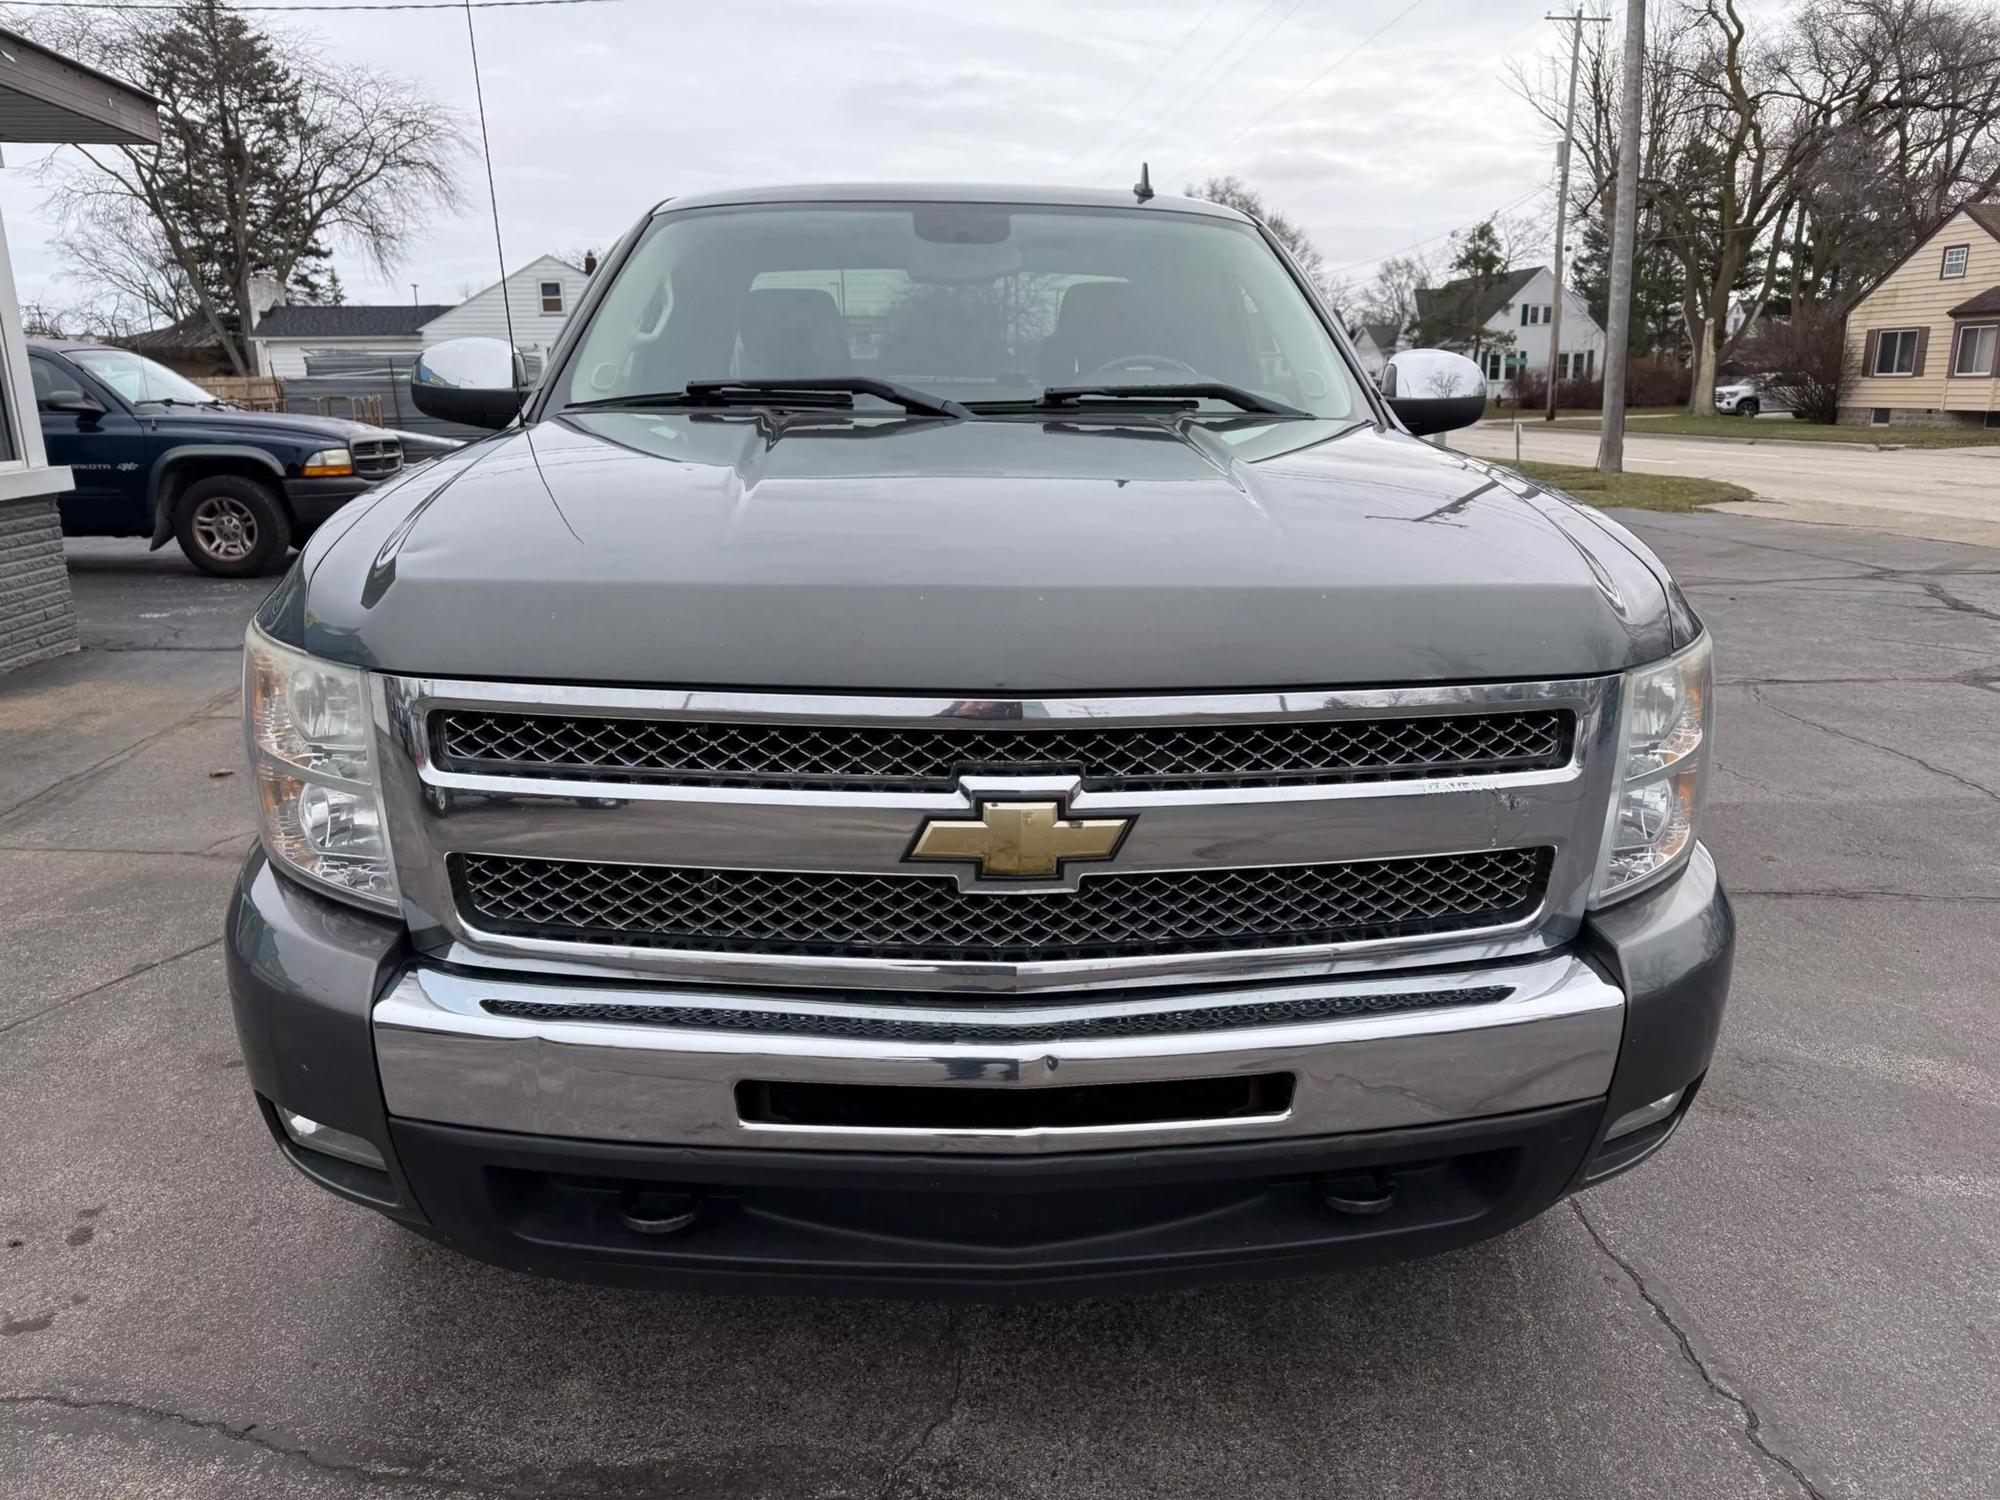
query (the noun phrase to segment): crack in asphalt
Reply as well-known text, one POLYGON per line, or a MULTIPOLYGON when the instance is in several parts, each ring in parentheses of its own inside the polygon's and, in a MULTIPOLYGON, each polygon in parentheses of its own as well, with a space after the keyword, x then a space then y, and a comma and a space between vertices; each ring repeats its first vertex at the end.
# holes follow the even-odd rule
POLYGON ((58 796, 122 764, 144 749, 168 735, 211 716, 214 709, 237 698, 241 689, 233 688, 204 701, 196 711, 122 747, 109 755, 42 788, 0 809, 0 827, 10 823, 16 816, 42 799, 58 796))
MULTIPOLYGON (((83 1399, 57 1395, 0 1393, 0 1407, 47 1406, 84 1414, 108 1413, 131 1419, 170 1424, 196 1432, 219 1436, 283 1458, 301 1461, 318 1470, 375 1483, 427 1489, 438 1492, 487 1497, 493 1500, 538 1500, 564 1493, 539 1486, 532 1489, 510 1489, 486 1483, 448 1478, 427 1478, 408 1470, 388 1469, 324 1457, 304 1446, 287 1444, 258 1431, 258 1424, 236 1424, 218 1419, 198 1417, 168 1409, 115 1398, 83 1399)), ((585 1500, 580 1492, 568 1491, 579 1500, 585 1500)))
POLYGON ((1735 1407, 1743 1415, 1743 1433, 1750 1446, 1785 1472, 1809 1500, 1828 1500, 1827 1494, 1808 1478, 1795 1460, 1772 1446, 1765 1434, 1763 1417, 1749 1401, 1715 1375, 1695 1348, 1689 1334, 1683 1329, 1635 1266, 1610 1245, 1574 1197, 1568 1203, 1574 1214, 1598 1249, 1617 1266, 1657 1319, 1673 1336, 1683 1359, 1711 1392, 1735 1407))
POLYGON ((246 832, 200 850, 170 849, 149 849, 47 845, 0 844, 0 854, 68 855, 79 856, 99 855, 126 858, 171 858, 233 860, 239 856, 232 849, 239 851, 257 836, 254 832, 246 832))
POLYGON ((952 1369, 949 1393, 942 1409, 887 1467, 883 1480, 876 1492, 875 1500, 888 1500, 909 1467, 942 1429, 955 1422, 962 1413, 962 1401, 965 1367, 965 1353, 958 1309, 951 1309, 946 1313, 946 1338, 952 1352, 952 1369))
POLYGON ((2000 612, 1973 604, 1952 593, 1934 579, 1928 580, 1911 579, 1923 592, 1952 612, 1968 614, 1995 623, 2000 623, 2000 612))
POLYGON ((1919 756, 1792 712, 1770 701, 1759 688, 1753 685, 1748 690, 1753 701, 1786 719, 1805 727, 1809 727, 1855 744, 1871 748, 1909 762, 1995 802, 2000 802, 2000 792, 1928 761, 1919 756))
POLYGON ((219 935, 194 946, 140 965, 84 990, 52 1002, 43 1008, 0 1025, 0 1034, 4 1034, 54 1013, 134 978, 221 944, 225 939, 219 935))
POLYGON ((1731 900, 1755 897, 1777 899, 1886 900, 1926 903, 1958 903, 1985 904, 2000 903, 2000 895, 1965 893, 1925 893, 1872 889, 1829 889, 1741 888, 1731 885, 1727 892, 1731 900))
MULTIPOLYGON (((1954 571, 1953 565, 1941 564, 1928 568, 1899 568, 1884 564, 1831 554, 1812 549, 1781 546, 1769 541, 1756 541, 1692 524, 1668 525, 1659 522, 1659 529, 1666 531, 1689 531, 1706 538, 1726 540, 1730 545, 1756 550, 1769 551, 1862 570, 1857 576, 1874 577, 1893 577, 1903 573, 1929 573, 1954 571)), ((1970 549, 1974 544, 1944 542, 1937 544, 1970 549)), ((1772 518, 1770 524, 1779 525, 1805 524, 1772 518)), ((1960 568, 1956 571, 1982 571, 1960 568)))
POLYGON ((95 644, 86 646, 84 650, 110 654, 145 654, 165 652, 186 653, 239 653, 243 650, 240 643, 219 646, 205 646, 166 644, 95 644))

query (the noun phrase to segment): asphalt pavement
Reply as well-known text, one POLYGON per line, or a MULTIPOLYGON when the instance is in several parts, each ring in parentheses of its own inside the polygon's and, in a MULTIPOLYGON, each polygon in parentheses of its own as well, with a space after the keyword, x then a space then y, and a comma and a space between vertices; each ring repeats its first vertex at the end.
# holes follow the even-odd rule
MULTIPOLYGON (((1705 477, 1744 485, 1757 499, 1720 508, 1761 518, 1884 530, 1903 535, 2000 547, 2000 445, 1905 449, 1786 437, 1795 424, 1788 418, 1770 417, 1742 421, 1743 440, 1673 437, 1648 434, 1646 417, 1629 422, 1625 461, 1629 470, 1705 477)), ((1531 461, 1594 466, 1600 437, 1595 431, 1530 419, 1522 423, 1521 457, 1531 461)), ((1513 462, 1515 445, 1511 424, 1502 421, 1448 435, 1449 446, 1483 457, 1513 462)), ((1896 429, 1884 428, 1879 434, 1882 445, 1896 442, 1896 429)))
POLYGON ((71 556, 87 651, 0 680, 0 1494, 9 1497, 689 1497, 1586 1496, 1973 1497, 2000 1491, 2000 728, 2000 551, 1700 513, 1627 517, 1673 564, 1719 638, 1720 755, 1707 828, 1743 923, 1735 992, 1714 1070, 1687 1127, 1660 1158, 1496 1241, 1431 1260, 1369 1272, 1150 1298, 1007 1307, 647 1295, 547 1283, 467 1262, 312 1188, 282 1164, 253 1112, 228 1015, 219 950, 222 903, 252 831, 236 718, 237 643, 264 585, 215 582, 131 543, 78 543, 71 556))

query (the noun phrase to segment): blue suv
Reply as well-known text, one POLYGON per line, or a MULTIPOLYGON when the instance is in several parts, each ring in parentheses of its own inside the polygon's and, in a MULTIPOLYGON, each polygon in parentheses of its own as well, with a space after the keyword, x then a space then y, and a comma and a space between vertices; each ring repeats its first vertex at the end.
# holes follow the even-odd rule
POLYGON ((214 575, 245 576, 271 571, 340 505, 403 468, 405 456, 399 435, 366 424, 301 414, 250 411, 231 406, 167 368, 128 350, 79 342, 29 341, 30 365, 48 461, 72 468, 77 487, 59 498, 65 535, 149 536, 155 549, 173 536, 194 565, 214 575))

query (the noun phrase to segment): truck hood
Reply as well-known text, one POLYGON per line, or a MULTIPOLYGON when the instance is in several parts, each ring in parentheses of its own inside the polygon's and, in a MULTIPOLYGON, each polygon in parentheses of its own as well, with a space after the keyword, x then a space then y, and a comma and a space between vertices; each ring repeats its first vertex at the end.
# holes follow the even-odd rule
POLYGON ((223 440, 255 441, 258 437, 289 439, 301 442, 322 441, 330 447, 360 436, 386 437, 391 434, 372 425, 351 420, 299 413, 254 411, 236 408, 190 408, 168 407, 162 413, 146 409, 146 418, 157 422, 161 429, 178 435, 184 430, 199 430, 223 440))
POLYGON ((1292 420, 974 420, 609 411, 565 416, 481 442, 393 481, 328 524, 259 617, 273 634, 325 657, 408 674, 585 683, 992 694, 1230 689, 1577 677, 1612 672, 1669 654, 1693 628, 1659 565, 1623 528, 1493 466, 1375 426, 1292 420))

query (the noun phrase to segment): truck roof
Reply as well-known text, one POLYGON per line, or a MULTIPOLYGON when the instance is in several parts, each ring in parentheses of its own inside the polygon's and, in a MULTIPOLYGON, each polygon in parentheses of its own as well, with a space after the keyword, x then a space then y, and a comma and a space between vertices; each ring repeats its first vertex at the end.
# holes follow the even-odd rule
POLYGON ((671 198, 658 203, 653 212, 708 207, 807 202, 909 202, 980 203, 1041 206, 1144 209, 1154 212, 1189 214, 1251 223, 1247 216, 1232 208, 1205 200, 1161 194, 1142 201, 1129 189, 1100 189, 1065 186, 975 183, 879 182, 793 185, 733 188, 671 198))

